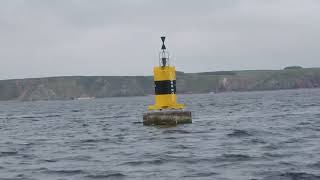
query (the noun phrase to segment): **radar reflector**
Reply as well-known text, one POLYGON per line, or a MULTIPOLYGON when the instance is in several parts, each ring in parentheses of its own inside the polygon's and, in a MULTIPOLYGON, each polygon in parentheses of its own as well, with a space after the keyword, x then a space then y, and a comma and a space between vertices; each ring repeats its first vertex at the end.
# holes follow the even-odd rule
POLYGON ((162 36, 161 39, 164 44, 164 42, 166 37, 164 36, 162 36))
POLYGON ((163 36, 161 38, 163 45, 162 43, 162 48, 160 49, 165 50, 166 49, 165 44, 164 46, 165 38, 167 37, 163 36))

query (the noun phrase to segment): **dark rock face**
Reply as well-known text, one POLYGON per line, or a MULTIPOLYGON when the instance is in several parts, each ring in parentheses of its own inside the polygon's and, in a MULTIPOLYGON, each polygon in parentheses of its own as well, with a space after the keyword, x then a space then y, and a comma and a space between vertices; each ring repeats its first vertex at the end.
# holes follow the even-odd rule
POLYGON ((152 77, 53 77, 51 78, 23 79, 19 80, 8 80, 0 81, 0 100, 20 100, 24 101, 43 100, 57 100, 72 99, 84 97, 97 97, 130 96, 134 96, 150 94, 153 90, 153 84, 152 77))
MULTIPOLYGON (((84 97, 94 97, 99 98, 103 97, 124 96, 140 96, 152 94, 154 93, 153 77, 149 76, 93 76, 89 77, 81 76, 74 76, 70 77, 58 77, 11 80, 0 80, 0 100, 20 100, 24 101, 43 100, 57 100, 74 99, 84 97)), ((307 69, 296 69, 274 70, 240 71, 228 71, 197 73, 189 73, 177 72, 177 93, 202 93, 217 92, 240 91, 267 90, 306 88, 316 88, 320 87, 320 68, 311 68, 307 69)))

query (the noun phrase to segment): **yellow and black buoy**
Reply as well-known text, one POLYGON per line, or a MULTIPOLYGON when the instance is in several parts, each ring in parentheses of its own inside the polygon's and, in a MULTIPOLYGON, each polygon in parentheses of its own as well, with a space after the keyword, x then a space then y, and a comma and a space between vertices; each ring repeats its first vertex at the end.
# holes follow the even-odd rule
POLYGON ((159 66, 154 67, 153 71, 154 71, 155 96, 155 104, 148 107, 149 111, 143 115, 143 125, 174 125, 184 123, 192 123, 191 112, 189 111, 184 110, 185 105, 177 103, 176 88, 176 72, 175 67, 170 65, 170 57, 169 53, 166 49, 165 43, 165 37, 161 37, 162 42, 162 46, 161 50, 159 54, 159 66))

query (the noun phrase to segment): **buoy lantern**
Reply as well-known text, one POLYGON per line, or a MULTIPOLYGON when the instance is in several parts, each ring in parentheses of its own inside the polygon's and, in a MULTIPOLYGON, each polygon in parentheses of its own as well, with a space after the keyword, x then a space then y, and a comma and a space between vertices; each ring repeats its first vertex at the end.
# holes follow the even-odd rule
POLYGON ((174 125, 182 123, 192 123, 191 112, 189 111, 184 110, 185 105, 177 103, 176 88, 176 72, 175 67, 170 65, 170 53, 166 50, 165 41, 165 36, 161 37, 162 43, 161 51, 159 53, 159 66, 154 67, 153 71, 154 73, 155 97, 155 104, 148 107, 149 111, 143 115, 143 120, 144 125, 174 125))

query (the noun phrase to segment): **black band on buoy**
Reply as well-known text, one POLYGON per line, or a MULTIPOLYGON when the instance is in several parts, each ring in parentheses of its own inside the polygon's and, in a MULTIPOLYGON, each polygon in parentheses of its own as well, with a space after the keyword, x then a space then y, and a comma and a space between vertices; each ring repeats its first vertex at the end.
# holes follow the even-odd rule
POLYGON ((154 81, 155 85, 155 94, 158 95, 172 94, 176 94, 176 80, 166 80, 162 81, 154 81))

